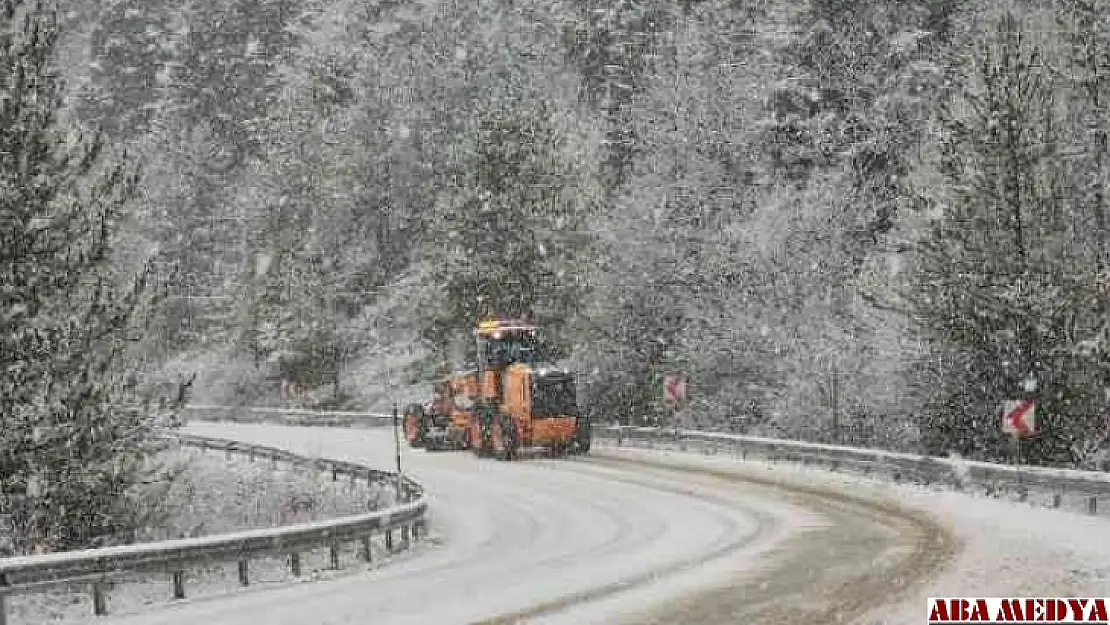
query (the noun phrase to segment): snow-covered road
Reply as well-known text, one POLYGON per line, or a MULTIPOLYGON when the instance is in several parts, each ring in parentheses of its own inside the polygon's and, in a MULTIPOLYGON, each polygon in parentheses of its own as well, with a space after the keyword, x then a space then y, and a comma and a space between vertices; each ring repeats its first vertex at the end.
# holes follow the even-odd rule
MULTIPOLYGON (((432 453, 404 448, 402 461, 406 471, 425 485, 432 502, 431 529, 442 545, 400 562, 328 582, 254 588, 231 596, 194 600, 100 621, 154 625, 266 623, 270 625, 413 624, 496 622, 496 617, 525 613, 552 623, 611 622, 622 613, 641 610, 689 590, 695 572, 700 580, 710 568, 724 577, 749 565, 754 555, 774 546, 792 530, 821 522, 801 509, 765 497, 745 496, 740 487, 683 480, 681 475, 650 474, 582 459, 553 460, 539 459, 509 463, 477 459, 466 453, 432 453), (620 602, 604 598, 625 595, 620 602)), ((299 452, 341 459, 362 460, 387 469, 393 465, 393 444, 389 430, 350 430, 197 423, 188 429, 195 433, 275 445, 299 452)))
MULTIPOLYGON (((899 625, 919 617, 928 594, 1042 595, 1049 591, 1090 596, 1108 593, 1106 520, 918 487, 893 485, 816 469, 673 452, 619 449, 604 445, 590 458, 503 462, 476 459, 467 453, 429 453, 403 448, 403 467, 427 487, 431 501, 432 545, 370 572, 352 566, 344 576, 329 582, 262 585, 228 595, 153 606, 139 613, 96 621, 138 625, 228 624, 321 625, 356 623, 502 623, 660 625, 672 623, 786 625, 820 622, 899 625)), ((280 446, 306 454, 365 461, 386 469, 394 464, 390 431, 195 423, 192 432, 280 446)))

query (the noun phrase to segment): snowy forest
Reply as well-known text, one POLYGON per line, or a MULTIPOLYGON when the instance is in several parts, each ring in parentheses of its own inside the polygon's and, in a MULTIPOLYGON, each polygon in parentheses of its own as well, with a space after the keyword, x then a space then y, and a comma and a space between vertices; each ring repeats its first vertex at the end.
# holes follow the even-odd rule
POLYGON ((1022 462, 1096 469, 1110 425, 1110 196, 1110 3, 1099 0, 973 2, 966 0, 571 0, 450 2, 379 0, 121 0, 43 5, 6 0, 0 11, 0 488, 21 527, 47 527, 70 509, 85 509, 90 519, 56 544, 84 546, 135 524, 145 508, 97 495, 119 487, 156 488, 156 429, 174 423, 181 404, 275 405, 288 382, 307 389, 294 403, 320 409, 380 409, 454 366, 479 314, 527 315, 541 326, 555 354, 580 372, 582 408, 597 421, 682 426, 993 460, 1010 459, 1010 438, 1000 429, 1000 404, 1023 396, 1022 380, 1037 379, 1038 434, 1021 447, 1022 462), (675 416, 664 402, 659 380, 668 373, 688 374, 690 402, 675 416), (102 484, 66 480, 76 466, 101 466, 102 484))

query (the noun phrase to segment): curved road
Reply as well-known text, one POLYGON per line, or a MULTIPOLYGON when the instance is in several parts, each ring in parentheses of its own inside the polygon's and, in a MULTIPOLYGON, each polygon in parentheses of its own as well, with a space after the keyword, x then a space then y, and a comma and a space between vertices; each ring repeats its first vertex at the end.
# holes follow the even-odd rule
MULTIPOLYGON (((270 625, 427 624, 536 622, 552 624, 701 622, 785 622, 767 610, 768 598, 798 591, 819 591, 822 585, 841 587, 854 572, 875 566, 880 555, 901 553, 916 540, 912 528, 897 528, 897 520, 870 518, 870 514, 794 496, 792 502, 767 485, 610 458, 534 459, 510 463, 477 459, 467 452, 430 453, 403 448, 402 467, 426 486, 431 502, 431 534, 441 545, 383 567, 319 583, 286 585, 164 606, 107 621, 151 625, 266 623, 270 625), (790 545, 806 546, 803 560, 791 553, 790 545), (781 566, 754 566, 775 561, 781 566)), ((191 432, 283 447, 297 452, 393 467, 394 457, 391 431, 194 423, 191 432)))

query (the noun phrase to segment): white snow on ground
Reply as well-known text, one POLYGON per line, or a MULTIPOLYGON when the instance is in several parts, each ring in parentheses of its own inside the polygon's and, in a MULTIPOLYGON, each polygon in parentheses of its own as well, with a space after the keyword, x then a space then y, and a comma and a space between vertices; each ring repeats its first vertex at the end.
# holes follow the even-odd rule
MULTIPOLYGON (((787 531, 820 521, 782 503, 738 496, 735 490, 690 483, 687 494, 666 490, 687 481, 637 475, 635 471, 604 468, 573 460, 527 460, 510 463, 476 459, 468 453, 430 453, 404 448, 402 465, 427 487, 432 503, 432 531, 443 539, 443 546, 390 566, 325 583, 253 588, 225 597, 191 600, 134 614, 97 619, 96 623, 129 623, 149 625, 266 623, 270 625, 298 625, 463 623, 529 608, 535 605, 624 580, 728 548, 721 575, 748 565, 751 558, 785 538, 787 531)), ((296 452, 363 461, 385 468, 394 464, 392 437, 388 430, 345 430, 221 424, 194 424, 189 431, 284 447, 296 452)), ((649 599, 660 600, 686 587, 661 585, 651 597, 638 596, 633 606, 602 602, 592 614, 577 616, 571 623, 606 622, 623 608, 638 607, 649 599)))
MULTIPOLYGON (((739 572, 772 563, 760 557, 797 533, 822 522, 819 516, 768 498, 767 493, 692 475, 670 477, 654 472, 603 466, 577 460, 529 460, 511 463, 476 459, 466 452, 432 454, 403 448, 402 466, 429 489, 433 535, 444 543, 381 569, 355 572, 326 583, 261 586, 227 596, 154 606, 140 614, 95 619, 97 623, 172 625, 189 623, 298 625, 464 623, 516 611, 623 580, 639 580, 645 572, 665 570, 690 559, 699 560, 723 550, 723 555, 685 570, 529 620, 550 625, 608 623, 733 577, 739 572)), ((927 595, 1110 595, 1110 522, 1102 518, 920 487, 897 485, 795 465, 736 460, 730 457, 604 447, 596 455, 671 457, 690 463, 774 473, 802 484, 839 487, 856 494, 889 497, 928 511, 952 526, 966 547, 947 571, 895 605, 880 607, 857 625, 901 625, 921 620, 927 595)), ((369 462, 384 468, 394 464, 392 436, 388 430, 347 430, 196 423, 190 431, 285 447, 294 451, 369 462)))
POLYGON ((896 606, 881 609, 862 621, 861 625, 898 625, 923 619, 927 597, 946 596, 1026 597, 1079 596, 1110 596, 1110 520, 1069 511, 1052 510, 981 497, 909 487, 889 488, 900 500, 931 512, 937 517, 951 524, 966 546, 953 567, 914 596, 896 606))
POLYGON ((1110 596, 1110 519, 1067 510, 1050 510, 1043 504, 1028 504, 948 491, 938 487, 899 485, 854 475, 847 475, 791 464, 772 464, 762 461, 739 461, 728 456, 706 456, 701 454, 605 448, 602 453, 634 458, 638 456, 679 458, 686 463, 744 470, 772 468, 777 473, 799 483, 838 487, 856 494, 891 498, 915 509, 924 510, 950 527, 963 543, 963 549, 949 569, 893 605, 878 607, 856 625, 904 625, 925 620, 927 598, 941 596, 1033 597, 1060 596, 1110 596))
MULTIPOLYGON (((784 541, 809 528, 817 528, 825 524, 820 515, 775 501, 767 501, 765 493, 755 493, 743 484, 722 490, 722 483, 714 478, 694 475, 676 476, 675 483, 708 496, 726 496, 753 508, 764 524, 767 536, 757 545, 675 571, 670 571, 651 580, 619 592, 573 604, 562 610, 527 619, 529 624, 556 625, 598 625, 616 622, 617 617, 650 613, 665 606, 669 602, 695 592, 709 585, 720 586, 736 578, 739 573, 756 569, 770 561, 763 559, 784 541)), ((611 469, 611 474, 618 478, 624 470, 611 469)))
MULTIPOLYGON (((170 540, 194 536, 222 534, 364 513, 386 502, 378 485, 368 485, 363 481, 332 481, 330 473, 280 462, 273 465, 267 460, 250 461, 247 456, 211 450, 205 453, 195 447, 183 447, 164 456, 170 464, 185 463, 188 468, 169 491, 166 507, 171 513, 162 525, 154 527, 139 542, 170 540), (311 508, 294 511, 288 505, 293 496, 311 503, 311 508)), ((8 600, 9 617, 14 625, 74 621, 85 617, 92 612, 91 599, 78 583, 77 590, 58 585, 40 592, 17 594, 8 600)), ((108 594, 109 609, 114 612, 136 611, 165 601, 170 586, 164 573, 134 575, 108 594)), ((240 587, 235 562, 190 568, 185 590, 190 596, 235 591, 240 587)), ((251 562, 250 576, 254 583, 280 581, 292 577, 283 558, 262 558, 251 562)), ((302 567, 307 579, 331 573, 323 569, 330 564, 326 549, 302 554, 302 567)), ((353 559, 358 555, 344 552, 343 557, 353 559)))

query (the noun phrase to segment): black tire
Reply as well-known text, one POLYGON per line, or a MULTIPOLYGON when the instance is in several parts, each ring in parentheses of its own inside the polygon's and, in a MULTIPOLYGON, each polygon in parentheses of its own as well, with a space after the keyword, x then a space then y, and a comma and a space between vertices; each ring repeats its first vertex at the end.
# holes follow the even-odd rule
POLYGON ((472 440, 472 429, 469 424, 468 425, 464 434, 464 439, 465 439, 467 448, 472 454, 477 455, 479 450, 480 446, 476 441, 472 440))
POLYGON ((519 453, 519 442, 514 421, 508 415, 498 414, 498 426, 501 428, 502 440, 504 447, 504 460, 511 461, 517 458, 519 453))
POLYGON ((592 438, 592 429, 590 419, 580 417, 578 421, 574 440, 572 444, 573 453, 576 455, 587 455, 590 450, 592 438))
POLYGON ((484 410, 479 416, 479 424, 480 440, 476 450, 479 457, 489 457, 493 455, 493 414, 484 410))
POLYGON ((435 414, 431 414, 425 413, 421 422, 421 432, 423 437, 425 450, 434 451, 438 449, 439 443, 437 439, 429 436, 429 433, 434 427, 435 414))
POLYGON ((590 451, 591 445, 591 438, 586 438, 578 442, 578 446, 577 453, 580 455, 588 455, 590 451))

